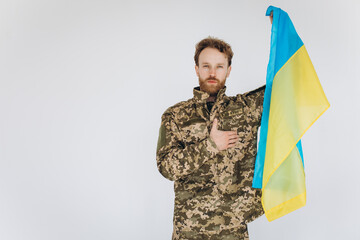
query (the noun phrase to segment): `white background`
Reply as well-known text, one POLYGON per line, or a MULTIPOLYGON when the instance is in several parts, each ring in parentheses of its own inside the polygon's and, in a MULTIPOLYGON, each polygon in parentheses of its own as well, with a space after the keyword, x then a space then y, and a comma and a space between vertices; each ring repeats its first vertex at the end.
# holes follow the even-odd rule
POLYGON ((233 95, 254 89, 264 84, 269 53, 271 24, 264 13, 270 4, 281 8, 288 12, 309 53, 331 106, 303 137, 303 142, 307 188, 307 206, 271 223, 264 216, 249 224, 251 240, 272 239, 360 239, 359 227, 359 148, 360 32, 359 1, 355 0, 247 1, 216 1, 206 0, 188 1, 32 0, 0 0, 0 240, 45 240, 146 239, 165 240, 171 237, 174 193, 172 183, 161 176, 156 167, 155 152, 161 115, 169 106, 192 97, 192 88, 197 86, 193 57, 195 43, 210 35, 221 38, 230 43, 234 51, 233 70, 227 82, 227 95, 233 95))

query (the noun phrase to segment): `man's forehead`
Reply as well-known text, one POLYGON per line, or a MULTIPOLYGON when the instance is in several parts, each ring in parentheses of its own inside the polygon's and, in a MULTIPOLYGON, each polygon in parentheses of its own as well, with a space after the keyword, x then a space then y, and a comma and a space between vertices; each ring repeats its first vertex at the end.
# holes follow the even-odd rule
POLYGON ((199 58, 199 62, 203 64, 204 63, 226 63, 227 61, 227 56, 223 53, 218 50, 219 49, 211 48, 206 48, 200 53, 199 58))

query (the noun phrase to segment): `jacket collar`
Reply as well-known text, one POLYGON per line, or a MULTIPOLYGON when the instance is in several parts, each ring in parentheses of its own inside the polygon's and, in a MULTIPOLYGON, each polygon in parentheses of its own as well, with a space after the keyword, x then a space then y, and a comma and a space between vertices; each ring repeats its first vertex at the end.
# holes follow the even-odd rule
MULTIPOLYGON (((196 102, 202 102, 207 100, 205 99, 208 99, 210 95, 209 94, 205 92, 200 90, 200 87, 195 87, 193 90, 194 98, 196 102)), ((226 97, 225 93, 226 89, 226 86, 223 87, 225 88, 220 89, 218 93, 217 92, 216 102, 219 101, 220 101, 225 97, 226 97)))

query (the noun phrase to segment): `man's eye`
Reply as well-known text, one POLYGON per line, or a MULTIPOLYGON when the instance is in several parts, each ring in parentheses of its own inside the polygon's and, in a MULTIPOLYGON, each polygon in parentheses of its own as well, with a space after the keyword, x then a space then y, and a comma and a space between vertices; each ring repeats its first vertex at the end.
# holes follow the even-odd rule
POLYGON ((223 68, 223 66, 218 66, 218 68, 223 68))
POLYGON ((205 65, 202 67, 207 68, 208 68, 208 65, 205 65))

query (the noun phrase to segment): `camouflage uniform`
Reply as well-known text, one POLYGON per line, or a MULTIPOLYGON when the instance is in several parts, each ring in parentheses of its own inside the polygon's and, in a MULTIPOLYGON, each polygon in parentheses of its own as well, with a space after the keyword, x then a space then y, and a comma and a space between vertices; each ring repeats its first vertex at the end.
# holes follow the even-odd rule
POLYGON ((248 239, 247 224, 263 214, 261 203, 261 190, 252 188, 255 158, 257 151, 257 132, 260 124, 265 85, 258 89, 231 97, 225 95, 226 86, 220 90, 217 96, 216 101, 210 112, 206 106, 206 100, 210 94, 200 91, 199 87, 193 89, 194 97, 186 101, 181 102, 167 109, 162 116, 162 118, 157 149, 157 165, 160 172, 165 178, 174 181, 175 198, 173 240, 182 239, 194 240, 199 239, 204 240, 209 239, 213 240, 222 239, 232 240, 248 239), (209 135, 214 118, 218 119, 218 129, 225 131, 237 131, 239 139, 235 147, 220 151, 209 135))

